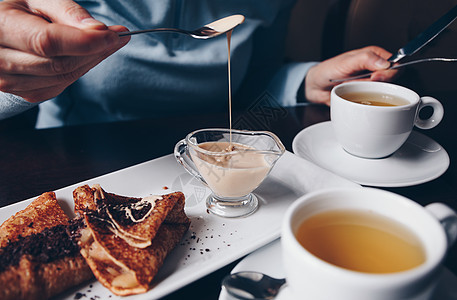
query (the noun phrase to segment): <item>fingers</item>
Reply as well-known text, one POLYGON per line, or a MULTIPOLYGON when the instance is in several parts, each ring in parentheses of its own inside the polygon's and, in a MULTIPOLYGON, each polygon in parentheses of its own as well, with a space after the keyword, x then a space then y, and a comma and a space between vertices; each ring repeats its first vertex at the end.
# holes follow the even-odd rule
POLYGON ((17 75, 24 74, 38 76, 49 76, 67 73, 72 71, 79 67, 80 64, 85 64, 92 59, 92 56, 80 57, 73 57, 71 56, 50 58, 38 56, 28 53, 15 50, 8 48, 0 48, 0 74, 7 75, 17 75))
MULTIPOLYGON (((76 27, 57 23, 50 23, 47 19, 57 19, 53 15, 46 19, 33 13, 37 10, 41 15, 46 8, 48 1, 40 1, 36 0, 31 3, 35 2, 40 3, 40 6, 31 8, 22 1, 9 1, 0 3, 0 42, 3 46, 47 57, 71 55, 88 55, 100 52, 119 43, 120 39, 116 33, 108 29, 104 30, 87 29, 83 30, 76 27)), ((82 17, 82 21, 87 20, 88 14, 82 14, 73 13, 78 10, 76 8, 70 9, 67 7, 64 13, 78 15, 78 17, 73 17, 73 21, 67 22, 74 24, 78 18, 82 17)), ((51 3, 55 3, 58 0, 52 0, 51 3)), ((55 15, 60 14, 56 10, 55 15)), ((86 11, 81 8, 82 12, 86 11)))
POLYGON ((391 69, 389 70, 384 70, 378 71, 372 74, 370 78, 371 81, 391 81, 396 77, 397 77, 399 71, 397 70, 391 69))
MULTIPOLYGON (((80 57, 75 57, 71 56, 47 58, 7 48, 0 48, 0 90, 4 92, 11 93, 22 97, 30 102, 40 102, 54 97, 58 95, 69 85, 99 63, 122 47, 127 43, 129 39, 122 39, 121 43, 101 53, 80 57)), ((122 26, 116 26, 109 29, 115 31, 123 30, 122 26)))
POLYGON ((392 80, 397 73, 397 70, 387 70, 390 66, 390 62, 386 61, 391 55, 391 53, 382 48, 375 46, 367 47, 347 52, 322 62, 310 69, 306 77, 305 90, 305 95, 309 101, 330 104, 330 91, 337 84, 329 80, 344 78, 364 72, 369 71, 375 71, 369 80, 386 81, 392 80))
POLYGON ((37 102, 53 98, 62 92, 65 88, 107 57, 122 47, 129 41, 130 37, 119 38, 117 32, 128 30, 122 26, 112 26, 108 27, 102 23, 93 19, 86 10, 70 0, 5 0, 0 3, 0 90, 6 92, 21 96, 30 102, 37 102))
MULTIPOLYGON (((120 44, 111 49, 104 49, 103 53, 98 53, 93 55, 81 56, 72 56, 44 57, 8 48, 0 47, 0 77, 2 74, 7 75, 23 74, 39 76, 52 76, 62 74, 69 73, 80 67, 81 65, 85 65, 94 60, 105 56, 106 51, 113 53, 112 50, 117 50, 124 46, 128 42, 130 38, 123 38, 120 44)), ((122 30, 125 28, 117 26, 116 27, 109 28, 114 31, 122 30)))
POLYGON ((388 69, 392 64, 387 60, 391 55, 391 53, 379 47, 371 46, 361 50, 370 51, 368 52, 372 54, 367 58, 365 66, 367 70, 376 71, 370 76, 369 80, 376 81, 391 81, 395 78, 398 73, 398 70, 392 69, 388 69))
MULTIPOLYGON (((360 52, 367 57, 362 56, 358 58, 361 62, 360 69, 363 70, 363 69, 373 71, 386 69, 390 67, 391 63, 387 60, 391 55, 391 53, 382 48, 374 46, 371 46, 360 49, 360 52)), ((355 56, 359 55, 356 52, 355 56)))
POLYGON ((15 73, 11 72, 1 74, 0 79, 0 90, 11 93, 16 93, 58 84, 56 83, 71 83, 81 76, 90 68, 94 66, 104 59, 108 54, 101 56, 98 55, 94 56, 85 57, 84 61, 77 61, 73 58, 64 58, 50 61, 40 61, 31 72, 29 66, 26 66, 26 72, 19 70, 15 73), (33 71, 37 74, 32 74, 33 71), (57 61, 60 63, 55 63, 57 61))
POLYGON ((328 63, 332 63, 337 64, 337 68, 335 70, 341 78, 349 76, 362 71, 374 71, 386 69, 391 65, 387 60, 390 55, 388 52, 378 47, 371 46, 360 49, 354 50, 347 52, 328 60, 328 63))
POLYGON ((106 30, 107 26, 103 23, 95 19, 82 7, 72 0, 46 0, 46 4, 43 6, 43 0, 29 0, 29 5, 35 14, 42 16, 54 23, 62 24, 82 29, 106 30))
POLYGON ((69 85, 75 81, 118 49, 111 49, 103 54, 102 56, 93 56, 87 59, 87 63, 83 65, 78 65, 78 68, 66 73, 57 74, 52 76, 37 76, 18 74, 0 76, 0 90, 5 92, 14 94, 22 97, 29 102, 40 102, 57 96, 69 85))

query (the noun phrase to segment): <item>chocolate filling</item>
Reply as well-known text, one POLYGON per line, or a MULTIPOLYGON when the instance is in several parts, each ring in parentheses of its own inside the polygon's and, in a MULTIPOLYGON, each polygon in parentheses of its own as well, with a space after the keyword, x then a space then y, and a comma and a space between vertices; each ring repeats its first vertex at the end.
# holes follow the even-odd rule
POLYGON ((130 218, 126 212, 127 211, 131 212, 132 216, 134 220, 140 220, 148 214, 153 207, 151 203, 145 202, 140 199, 130 198, 126 198, 129 202, 120 201, 110 196, 110 194, 106 194, 106 198, 99 199, 97 202, 97 212, 86 211, 87 214, 96 214, 98 219, 101 221, 103 220, 109 224, 110 217, 108 216, 107 211, 111 214, 113 218, 119 225, 124 226, 130 226, 136 223, 130 218))
MULTIPOLYGON (((122 226, 127 226, 135 224, 126 214, 126 209, 130 210, 134 219, 137 220, 142 219, 149 211, 152 207, 152 204, 147 203, 138 207, 135 206, 135 203, 126 203, 128 204, 110 205, 106 206, 109 211, 115 220, 122 226)), ((105 211, 103 206, 100 211, 105 211)), ((105 212, 103 217, 107 217, 105 212)))
POLYGON ((29 255, 31 260, 40 263, 48 263, 64 257, 69 257, 79 255, 79 248, 77 241, 80 236, 79 230, 85 226, 82 218, 70 220, 69 225, 59 225, 49 228, 44 229, 42 232, 25 237, 20 236, 18 240, 10 243, 0 250, 0 273, 10 266, 17 266, 20 260, 23 255, 29 255))

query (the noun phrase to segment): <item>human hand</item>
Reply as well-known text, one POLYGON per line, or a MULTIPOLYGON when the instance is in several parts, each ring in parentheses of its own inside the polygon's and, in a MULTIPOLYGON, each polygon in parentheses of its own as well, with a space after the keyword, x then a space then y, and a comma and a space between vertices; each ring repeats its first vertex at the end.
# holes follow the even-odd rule
POLYGON ((119 38, 116 32, 128 30, 122 26, 108 26, 92 18, 86 10, 71 0, 5 0, 0 3, 0 91, 6 92, 20 96, 30 102, 39 102, 55 97, 71 84, 107 57, 125 45, 131 39, 128 37, 119 38))
POLYGON ((330 94, 331 90, 337 83, 330 82, 330 79, 335 79, 348 77, 364 70, 375 71, 370 78, 361 80, 384 81, 391 81, 397 73, 397 70, 385 70, 391 66, 387 60, 391 55, 391 53, 377 46, 370 46, 360 49, 349 51, 324 61, 311 68, 308 73, 305 79, 305 96, 310 102, 323 103, 330 105, 330 94))

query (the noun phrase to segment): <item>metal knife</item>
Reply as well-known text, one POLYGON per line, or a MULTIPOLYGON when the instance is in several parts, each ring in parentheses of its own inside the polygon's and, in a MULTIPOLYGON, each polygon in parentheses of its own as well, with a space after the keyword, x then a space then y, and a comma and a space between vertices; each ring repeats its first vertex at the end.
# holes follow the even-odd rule
POLYGON ((409 56, 415 53, 433 39, 439 34, 454 21, 457 17, 457 5, 456 5, 444 15, 430 26, 424 31, 402 48, 400 49, 387 60, 392 63, 397 62, 406 56, 409 56))

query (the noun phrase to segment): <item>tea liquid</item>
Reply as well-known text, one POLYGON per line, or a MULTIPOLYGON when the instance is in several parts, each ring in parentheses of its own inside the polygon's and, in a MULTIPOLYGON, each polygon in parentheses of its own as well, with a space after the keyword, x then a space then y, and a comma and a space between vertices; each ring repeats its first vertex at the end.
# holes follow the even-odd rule
POLYGON ((301 224, 296 233, 297 240, 310 252, 321 259, 340 267, 356 271, 371 273, 389 273, 407 270, 420 265, 425 261, 425 252, 417 236, 402 224, 388 218, 375 213, 355 210, 336 210, 316 214, 307 219, 301 224))
POLYGON ((400 106, 410 104, 407 100, 397 96, 382 93, 370 92, 353 92, 349 93, 341 94, 341 97, 349 101, 357 103, 366 105, 379 106, 400 106))

